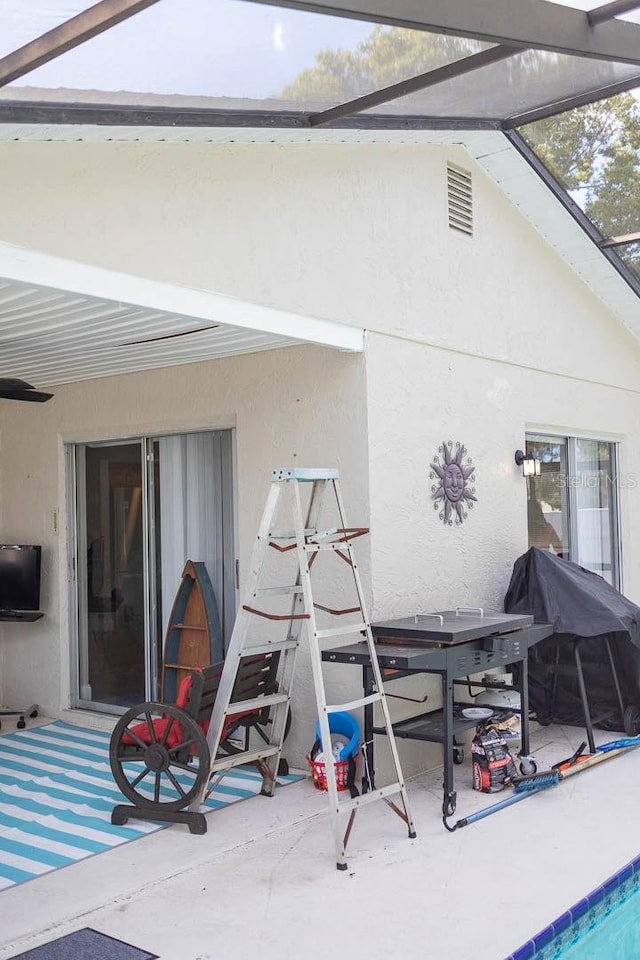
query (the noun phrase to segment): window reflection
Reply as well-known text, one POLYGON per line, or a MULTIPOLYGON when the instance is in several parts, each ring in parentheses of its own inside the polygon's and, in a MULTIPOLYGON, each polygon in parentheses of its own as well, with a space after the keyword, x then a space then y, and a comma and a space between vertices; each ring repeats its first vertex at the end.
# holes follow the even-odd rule
POLYGON ((604 441, 580 438, 563 438, 531 434, 527 437, 526 451, 536 456, 541 465, 541 476, 527 478, 527 497, 529 545, 553 552, 599 574, 615 587, 619 583, 618 560, 617 489, 615 445, 604 441))
POLYGON ((557 437, 531 436, 527 438, 526 449, 527 454, 532 454, 541 462, 541 476, 527 478, 528 516, 529 546, 535 546, 566 557, 569 553, 569 512, 566 479, 568 473, 567 466, 567 445, 565 440, 557 437))

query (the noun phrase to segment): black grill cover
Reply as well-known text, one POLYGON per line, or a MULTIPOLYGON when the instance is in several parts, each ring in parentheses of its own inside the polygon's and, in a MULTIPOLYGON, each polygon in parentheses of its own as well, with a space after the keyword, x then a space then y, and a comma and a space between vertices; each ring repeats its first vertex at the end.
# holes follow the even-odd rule
POLYGON ((571 670, 557 671, 553 667, 570 667, 575 663, 573 649, 575 641, 579 640, 589 704, 596 724, 606 729, 620 729, 620 714, 611 670, 603 638, 609 639, 622 691, 624 705, 640 703, 640 607, 629 600, 597 574, 551 553, 534 547, 516 560, 504 603, 505 612, 533 615, 536 622, 551 623, 555 634, 531 648, 529 656, 529 687, 531 708, 543 722, 583 723, 583 712, 576 679, 571 670))

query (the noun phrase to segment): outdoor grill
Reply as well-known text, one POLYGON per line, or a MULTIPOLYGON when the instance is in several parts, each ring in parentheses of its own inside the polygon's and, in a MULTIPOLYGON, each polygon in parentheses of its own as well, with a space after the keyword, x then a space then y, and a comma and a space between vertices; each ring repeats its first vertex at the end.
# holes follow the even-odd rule
MULTIPOLYGON (((533 616, 487 613, 480 608, 458 608, 454 610, 415 614, 408 617, 375 623, 371 627, 377 646, 378 661, 383 671, 391 671, 393 676, 425 673, 441 675, 443 707, 392 724, 395 738, 443 743, 444 781, 443 816, 451 816, 456 809, 453 764, 462 762, 464 754, 455 736, 476 726, 476 721, 462 716, 461 711, 468 703, 455 701, 455 689, 459 685, 480 691, 486 689, 517 690, 520 696, 522 772, 534 772, 536 766, 529 759, 528 679, 527 664, 529 648, 551 634, 553 629, 547 624, 534 624, 533 616), (487 670, 518 664, 517 683, 509 685, 482 676, 487 670), (471 679, 477 673, 481 679, 471 679)), ((373 692, 373 675, 365 643, 360 643, 324 651, 324 661, 361 665, 363 671, 363 685, 365 696, 373 692)), ((371 781, 374 777, 373 735, 385 732, 373 724, 373 708, 370 704, 364 707, 364 741, 371 781)), ((374 787, 374 782, 362 783, 366 789, 374 787)))

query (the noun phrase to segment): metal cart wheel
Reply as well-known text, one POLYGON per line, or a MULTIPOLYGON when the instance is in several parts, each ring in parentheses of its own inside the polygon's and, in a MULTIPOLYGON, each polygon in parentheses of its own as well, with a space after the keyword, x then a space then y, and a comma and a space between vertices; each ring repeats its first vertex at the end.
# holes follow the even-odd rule
POLYGON ((533 759, 529 758, 523 758, 520 763, 519 766, 520 773, 524 776, 529 776, 537 772, 537 765, 533 759))
POLYGON ((454 744, 453 749, 453 762, 457 765, 461 765, 464 761, 465 756, 463 747, 459 745, 454 744))
POLYGON ((623 726, 625 733, 629 736, 637 736, 640 732, 640 708, 636 705, 630 705, 625 708, 623 716, 623 726))
POLYGON ((203 732, 191 717, 175 706, 153 702, 146 702, 127 711, 118 721, 111 737, 109 757, 113 775, 123 794, 138 807, 171 810, 179 810, 189 805, 210 777, 210 752, 203 732))

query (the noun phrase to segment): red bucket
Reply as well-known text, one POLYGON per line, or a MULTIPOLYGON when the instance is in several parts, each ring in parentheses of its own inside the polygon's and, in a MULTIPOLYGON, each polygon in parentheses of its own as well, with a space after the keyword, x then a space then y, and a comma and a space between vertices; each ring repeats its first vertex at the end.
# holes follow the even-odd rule
MULTIPOLYGON (((310 756, 306 756, 315 788, 323 791, 327 791, 326 767, 323 761, 313 760, 310 756)), ((336 783, 338 791, 348 790, 347 782, 348 774, 349 760, 335 761, 335 771, 336 783)))

